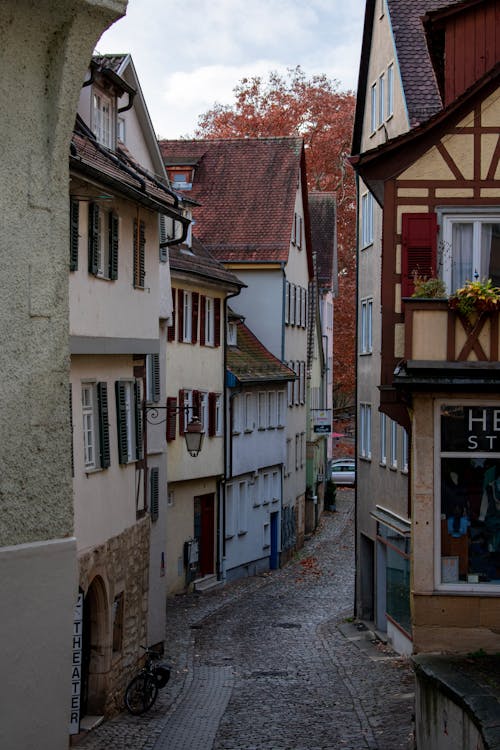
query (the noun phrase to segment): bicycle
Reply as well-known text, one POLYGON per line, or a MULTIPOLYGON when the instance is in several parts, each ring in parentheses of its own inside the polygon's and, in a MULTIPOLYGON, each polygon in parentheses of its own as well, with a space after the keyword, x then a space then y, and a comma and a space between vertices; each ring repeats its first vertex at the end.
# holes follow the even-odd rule
POLYGON ((150 709, 155 702, 158 694, 158 690, 164 687, 170 679, 171 669, 169 665, 163 662, 159 662, 161 656, 155 651, 147 647, 141 646, 146 653, 146 657, 144 666, 141 670, 129 683, 126 688, 124 698, 125 706, 130 713, 134 715, 141 715, 150 709))

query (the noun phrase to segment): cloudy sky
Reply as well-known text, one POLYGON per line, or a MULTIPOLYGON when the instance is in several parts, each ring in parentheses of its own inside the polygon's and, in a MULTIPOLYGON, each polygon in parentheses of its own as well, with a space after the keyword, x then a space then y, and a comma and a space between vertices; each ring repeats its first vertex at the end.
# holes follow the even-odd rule
POLYGON ((339 81, 341 90, 356 88, 365 0, 190 0, 183 2, 168 0, 129 0, 127 15, 103 34, 96 48, 100 54, 131 52, 154 127, 159 137, 176 138, 193 133, 200 115, 217 102, 232 103, 234 86, 245 76, 265 75, 272 70, 283 72, 289 67, 301 66, 307 76, 323 73, 339 81))

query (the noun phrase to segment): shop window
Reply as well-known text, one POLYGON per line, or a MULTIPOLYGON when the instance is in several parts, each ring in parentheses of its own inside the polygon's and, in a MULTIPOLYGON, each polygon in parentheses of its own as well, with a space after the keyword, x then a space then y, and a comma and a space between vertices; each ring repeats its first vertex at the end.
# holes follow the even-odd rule
POLYGON ((490 405, 466 405, 453 403, 439 405, 440 431, 440 449, 439 464, 440 498, 438 533, 440 548, 441 569, 437 571, 438 583, 447 588, 464 588, 491 587, 500 585, 500 408, 490 405))

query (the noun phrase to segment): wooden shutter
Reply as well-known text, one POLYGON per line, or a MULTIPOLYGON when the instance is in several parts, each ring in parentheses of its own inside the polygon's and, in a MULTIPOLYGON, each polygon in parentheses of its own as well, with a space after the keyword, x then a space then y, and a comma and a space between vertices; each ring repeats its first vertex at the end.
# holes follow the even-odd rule
POLYGON ((76 476, 75 475, 74 468, 74 437, 73 414, 72 384, 69 382, 69 411, 70 421, 71 443, 71 459, 72 477, 76 476))
POLYGON ((150 363, 151 369, 151 379, 150 383, 151 387, 151 397, 153 402, 158 402, 160 399, 160 356, 157 352, 151 355, 150 363))
POLYGON ((96 276, 98 272, 99 248, 99 208, 97 204, 93 203, 89 203, 88 237, 88 271, 96 276))
POLYGON ((220 346, 221 340, 221 302, 220 298, 215 298, 214 301, 214 346, 216 347, 220 346))
POLYGON ((177 399, 174 397, 168 397, 167 400, 166 439, 168 443, 169 441, 175 440, 176 434, 177 399))
POLYGON ((124 464, 128 463, 128 440, 127 431, 126 408, 126 383, 117 380, 115 384, 116 399, 117 421, 118 452, 119 462, 120 464, 124 464))
POLYGON ((176 295, 177 291, 174 287, 172 290, 172 300, 173 304, 172 315, 172 323, 167 329, 167 341, 171 342, 175 340, 175 333, 176 311, 176 295))
POLYGON ((109 278, 115 281, 118 277, 118 261, 119 239, 119 223, 118 216, 114 213, 109 214, 109 278))
POLYGON ((414 289, 414 273, 427 278, 437 275, 437 215, 433 213, 404 213, 402 217, 402 297, 412 296, 414 289))
POLYGON ((198 339, 198 323, 199 301, 200 296, 198 292, 192 292, 192 309, 191 313, 192 315, 191 338, 191 343, 196 343, 198 339))
POLYGON ((217 394, 211 392, 208 396, 208 436, 212 437, 216 435, 216 412, 217 394))
POLYGON ((184 292, 182 289, 178 289, 178 304, 177 308, 178 312, 178 329, 177 336, 179 342, 183 342, 184 316, 184 292))
POLYGON ((79 233, 79 201, 72 198, 70 202, 70 271, 76 271, 78 267, 78 255, 79 233))
POLYGON ((151 520, 155 522, 158 518, 159 512, 159 467, 152 467, 150 470, 150 512, 151 520))
POLYGON ((200 329, 200 333, 199 337, 200 345, 204 346, 206 342, 205 328, 206 322, 206 298, 204 295, 200 295, 199 302, 199 307, 200 329))
POLYGON ((288 280, 286 280, 285 285, 285 323, 288 324, 289 322, 290 298, 290 284, 288 280))
POLYGON ((100 465, 103 468, 108 468, 110 465, 110 449, 109 426, 109 416, 108 401, 107 382, 97 382, 97 391, 98 413, 99 431, 100 465))
POLYGON ((185 435, 185 429, 186 413, 184 408, 185 400, 185 394, 182 388, 179 392, 179 435, 185 435))
POLYGON ((142 392, 142 381, 137 379, 134 383, 134 398, 135 420, 136 443, 135 450, 135 456, 138 461, 144 458, 144 432, 143 415, 142 392))
POLYGON ((134 249, 134 268, 133 272, 134 276, 134 287, 144 288, 145 279, 145 224, 144 220, 140 220, 134 219, 133 235, 134 249))
MULTIPOLYGON (((166 223, 167 220, 165 215, 159 215, 159 232, 160 244, 168 241, 168 237, 166 223)), ((159 247, 159 258, 160 262, 166 263, 168 260, 168 247, 159 247)))

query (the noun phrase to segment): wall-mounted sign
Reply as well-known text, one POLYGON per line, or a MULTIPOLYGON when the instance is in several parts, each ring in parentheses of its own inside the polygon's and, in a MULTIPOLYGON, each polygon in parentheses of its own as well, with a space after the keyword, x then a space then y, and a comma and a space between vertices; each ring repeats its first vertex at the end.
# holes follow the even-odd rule
POLYGON ((331 410, 325 410, 311 409, 312 416, 313 428, 314 433, 321 434, 330 434, 332 427, 332 419, 331 410))
POLYGON ((496 452, 500 453, 500 408, 485 406, 475 406, 447 404, 441 407, 441 452, 484 452, 489 453, 496 452))
POLYGON ((83 592, 79 592, 77 602, 75 607, 73 631, 72 658, 71 691, 71 708, 69 734, 71 735, 78 734, 80 729, 80 704, 81 682, 82 657, 83 619, 83 592))

